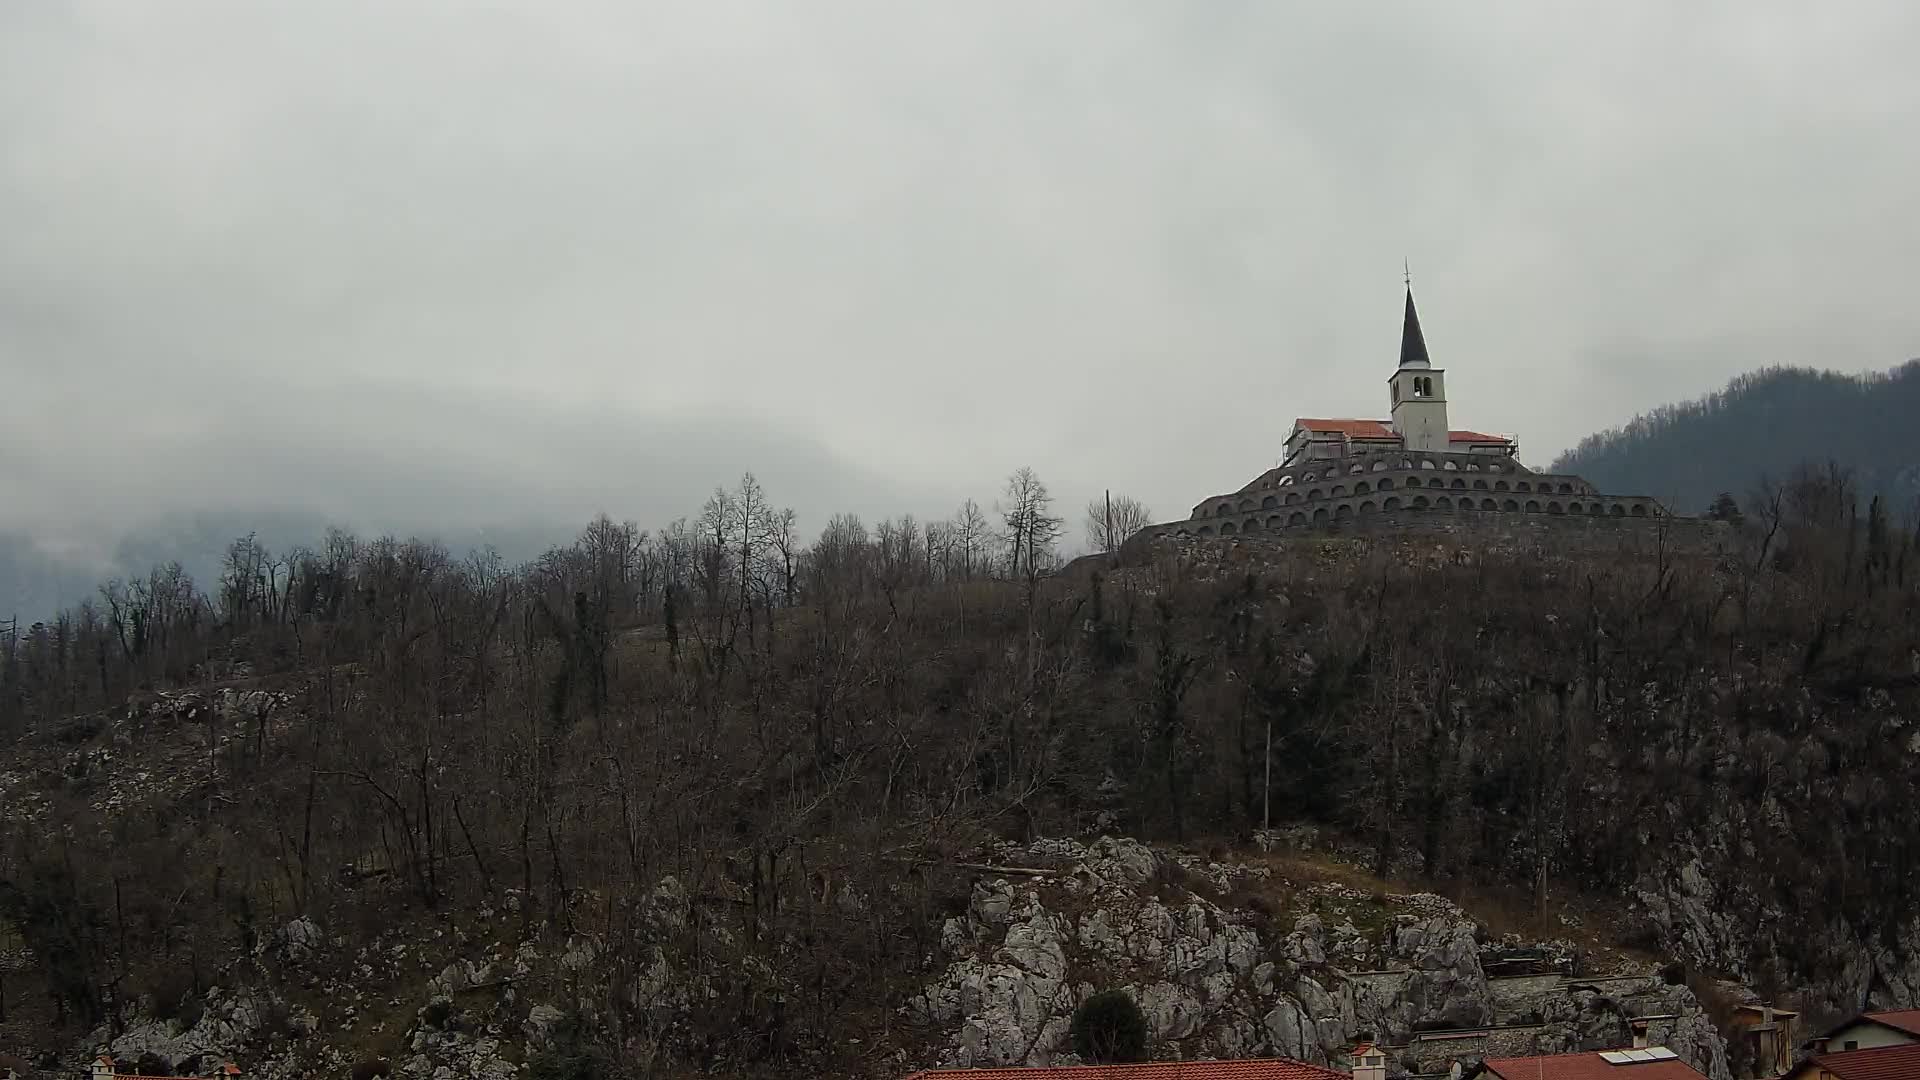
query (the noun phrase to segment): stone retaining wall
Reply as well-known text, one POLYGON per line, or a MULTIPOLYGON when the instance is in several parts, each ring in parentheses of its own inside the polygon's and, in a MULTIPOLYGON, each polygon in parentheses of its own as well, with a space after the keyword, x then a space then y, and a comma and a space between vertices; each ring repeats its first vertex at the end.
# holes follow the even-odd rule
POLYGON ((1128 541, 1126 555, 1144 555, 1155 539, 1176 537, 1223 542, 1277 543, 1324 540, 1331 537, 1431 539, 1468 548, 1590 555, 1621 554, 1653 555, 1663 552, 1686 555, 1719 555, 1739 550, 1738 536, 1727 523, 1711 519, 1674 517, 1629 517, 1415 510, 1373 514, 1321 525, 1223 537, 1201 536, 1194 521, 1182 521, 1151 527, 1128 541))

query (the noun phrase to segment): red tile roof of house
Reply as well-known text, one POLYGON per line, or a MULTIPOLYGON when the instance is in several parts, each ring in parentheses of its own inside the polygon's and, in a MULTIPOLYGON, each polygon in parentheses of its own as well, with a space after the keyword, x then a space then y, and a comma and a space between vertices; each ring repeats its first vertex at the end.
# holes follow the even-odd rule
POLYGON ((1865 1013, 1862 1018, 1915 1035, 1920 1037, 1920 1009, 1873 1012, 1865 1013))
POLYGON ((1451 430, 1449 434, 1449 442, 1477 442, 1504 443, 1512 441, 1506 436, 1489 434, 1465 430, 1451 430))
POLYGON ((1817 1055, 1788 1075, 1789 1077, 1818 1076, 1821 1070, 1839 1080, 1913 1080, 1920 1075, 1920 1043, 1817 1055))
POLYGON ((1706 1080, 1703 1074, 1678 1059, 1615 1064, 1608 1061, 1598 1051, 1560 1055, 1487 1059, 1482 1063, 1486 1072, 1503 1080, 1706 1080))
POLYGON ((1346 1073, 1289 1059, 1161 1062, 1117 1065, 931 1070, 912 1074, 906 1080, 1107 1080, 1351 1080, 1346 1073))

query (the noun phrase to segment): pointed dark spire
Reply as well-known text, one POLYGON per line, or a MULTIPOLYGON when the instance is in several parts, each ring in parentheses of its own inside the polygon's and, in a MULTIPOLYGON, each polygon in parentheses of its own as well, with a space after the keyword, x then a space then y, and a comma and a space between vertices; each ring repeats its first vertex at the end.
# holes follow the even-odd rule
POLYGON ((1426 368, 1431 366, 1426 345, 1409 285, 1407 289, 1400 361, 1400 366, 1426 368))

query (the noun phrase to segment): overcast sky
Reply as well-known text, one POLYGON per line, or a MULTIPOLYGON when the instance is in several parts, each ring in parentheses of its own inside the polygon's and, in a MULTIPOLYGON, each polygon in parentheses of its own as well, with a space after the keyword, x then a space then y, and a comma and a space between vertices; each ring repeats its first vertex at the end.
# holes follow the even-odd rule
POLYGON ((1457 425, 1517 433, 1526 460, 1542 464, 1586 433, 1769 363, 1884 369, 1919 354, 1920 6, 1912 3, 1290 4, 1261 0, 683 3, 24 0, 0 5, 0 529, 107 533, 163 509, 270 506, 429 527, 549 514, 580 521, 598 509, 657 525, 751 467, 815 529, 830 510, 935 513, 1028 463, 1072 504, 1108 487, 1142 496, 1165 519, 1271 465, 1293 416, 1381 415, 1398 342, 1404 257, 1457 425))

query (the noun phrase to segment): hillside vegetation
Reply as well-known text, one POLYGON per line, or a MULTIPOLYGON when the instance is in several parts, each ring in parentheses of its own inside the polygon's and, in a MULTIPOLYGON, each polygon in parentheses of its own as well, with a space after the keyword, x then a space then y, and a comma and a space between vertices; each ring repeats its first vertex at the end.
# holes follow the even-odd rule
POLYGON ((846 1076, 877 1045, 920 1063, 952 1032, 902 1007, 940 977, 943 924, 969 906, 971 865, 996 843, 1102 833, 1241 848, 1266 821, 1345 836, 1366 871, 1503 907, 1545 928, 1572 898, 1599 899, 1627 945, 1829 1015, 1867 1003, 1920 1006, 1920 622, 1920 540, 1862 506, 1844 473, 1804 472, 1746 515, 1751 552, 1734 560, 1575 561, 1543 552, 1495 558, 1414 538, 1159 547, 1145 564, 1050 576, 1047 547, 1059 530, 1042 485, 1023 471, 991 529, 977 507, 935 527, 838 519, 808 546, 750 478, 693 520, 655 534, 599 520, 569 546, 519 569, 429 545, 335 535, 286 558, 237 542, 209 595, 176 569, 104 587, 101 601, 24 632, 0 651, 0 954, 7 1041, 61 1054, 154 1015, 197 1016, 246 988, 340 987, 271 1024, 259 1056, 325 1041, 335 1054, 400 1056, 485 996, 481 1031, 551 1030, 557 1013, 528 1015, 532 986, 566 1017, 542 1075, 720 1073, 846 1076), (510 969, 516 941, 565 963, 503 995, 496 975, 424 978, 392 934, 405 925, 510 969), (318 946, 315 924, 359 961, 284 987, 270 958, 318 946))
POLYGON ((1643 414, 1626 425, 1587 437, 1553 463, 1551 471, 1577 473, 1607 491, 1648 495, 1670 501, 1676 513, 1704 513, 1721 492, 1742 498, 1766 480, 1781 481, 1803 461, 1834 461, 1851 471, 1862 493, 1884 497, 1897 516, 1910 517, 1920 501, 1920 360, 1884 373, 1856 376, 1806 368, 1776 367, 1739 376, 1717 393, 1643 414))

